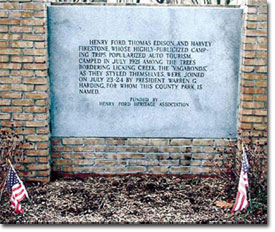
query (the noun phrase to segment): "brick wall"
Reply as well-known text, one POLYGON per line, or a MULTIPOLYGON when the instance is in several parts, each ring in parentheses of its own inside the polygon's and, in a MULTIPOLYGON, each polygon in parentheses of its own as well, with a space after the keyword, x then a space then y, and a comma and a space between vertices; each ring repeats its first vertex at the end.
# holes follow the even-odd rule
POLYGON ((65 175, 71 173, 79 174, 80 173, 91 173, 91 172, 103 174, 128 173, 167 174, 176 174, 180 175, 193 174, 210 174, 214 172, 212 160, 225 159, 225 157, 220 157, 218 150, 225 148, 234 151, 236 142, 235 140, 207 139, 162 139, 128 138, 53 138, 52 142, 53 171, 65 175))
POLYGON ((25 146, 26 158, 23 165, 20 166, 21 175, 33 180, 37 180, 47 182, 50 176, 49 159, 49 148, 50 144, 49 139, 49 88, 47 72, 48 66, 47 62, 46 7, 46 1, 40 0, 35 1, 27 0, 10 0, 6 1, 0 0, 0 97, 0 112, 1 128, 9 128, 14 125, 16 134, 17 132, 21 138, 32 143, 25 146))
MULTIPOLYGON (((243 37, 241 75, 240 100, 239 117, 239 128, 241 133, 241 137, 245 142, 249 142, 249 133, 252 137, 253 143, 263 145, 267 155, 267 126, 268 106, 267 97, 268 93, 267 86, 267 82, 268 78, 267 73, 267 46, 268 42, 267 33, 267 0, 244 0, 245 18, 243 37)), ((263 164, 267 167, 267 163, 263 164)))
MULTIPOLYGON (((226 157, 220 157, 216 147, 220 149, 233 150, 237 141, 236 140, 180 138, 182 139, 118 138, 50 138, 49 123, 49 91, 47 70, 48 66, 47 60, 46 7, 49 1, 37 0, 14 0, 6 1, 0 0, 0 120, 2 128, 10 128, 13 123, 18 134, 33 144, 27 146, 26 159, 21 167, 21 175, 32 180, 49 181, 50 175, 50 160, 53 171, 58 174, 109 173, 115 174, 120 173, 186 174, 210 174, 214 173, 212 160, 218 159, 222 162, 226 157)), ((250 130, 253 134, 254 144, 258 141, 263 144, 267 142, 267 9, 266 0, 244 0, 244 5, 246 22, 244 26, 243 47, 242 57, 239 118, 239 126, 242 138, 247 140, 250 130)))

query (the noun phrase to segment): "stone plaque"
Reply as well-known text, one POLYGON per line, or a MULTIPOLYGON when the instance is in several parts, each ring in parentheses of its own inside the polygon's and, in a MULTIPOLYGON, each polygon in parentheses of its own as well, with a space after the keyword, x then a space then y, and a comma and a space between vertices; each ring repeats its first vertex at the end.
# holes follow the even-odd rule
POLYGON ((235 8, 160 7, 100 6, 49 6, 48 15, 51 105, 52 136, 131 137, 190 137, 203 138, 236 137, 238 98, 242 10, 235 8))

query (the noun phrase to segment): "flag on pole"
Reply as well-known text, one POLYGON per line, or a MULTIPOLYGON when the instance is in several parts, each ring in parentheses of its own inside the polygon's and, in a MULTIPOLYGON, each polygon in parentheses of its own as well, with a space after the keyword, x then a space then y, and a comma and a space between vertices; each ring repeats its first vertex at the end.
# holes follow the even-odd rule
POLYGON ((12 207, 14 208, 16 213, 20 213, 24 214, 24 212, 22 208, 21 207, 20 203, 25 197, 29 197, 28 196, 26 189, 24 185, 16 173, 12 165, 10 163, 10 168, 8 176, 7 185, 7 189, 12 191, 11 197, 10 199, 12 207))
POLYGON ((238 188, 238 191, 235 203, 232 210, 231 209, 231 213, 233 213, 236 211, 241 211, 249 206, 249 202, 247 197, 248 181, 248 172, 249 166, 247 156, 244 148, 243 146, 242 160, 242 164, 241 171, 238 188))

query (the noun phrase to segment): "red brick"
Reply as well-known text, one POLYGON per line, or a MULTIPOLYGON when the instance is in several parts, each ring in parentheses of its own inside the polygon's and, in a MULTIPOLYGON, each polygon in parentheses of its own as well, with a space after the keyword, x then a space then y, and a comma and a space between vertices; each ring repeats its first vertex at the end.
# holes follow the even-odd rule
POLYGON ((48 84, 46 85, 36 85, 35 87, 35 91, 42 92, 42 91, 46 92, 49 88, 48 84))
POLYGON ((22 36, 21 34, 0 34, 0 39, 3 40, 11 40, 9 41, 16 40, 20 40, 22 36))
POLYGON ((32 31, 32 27, 26 27, 16 26, 12 26, 10 30, 12 33, 31 33, 32 31))
MULTIPOLYGON (((0 70, 0 77, 5 76, 9 76, 9 71, 5 70, 0 70)), ((3 79, 2 77, 0 80, 3 79)), ((0 83, 1 83, 1 82, 0 81, 0 83)))
POLYGON ((5 3, 0 3, 0 9, 11 10, 15 10, 20 8, 20 7, 19 3, 15 3, 7 2, 5 3))
POLYGON ((46 34, 46 27, 44 26, 38 26, 34 28, 34 34, 46 34))
POLYGON ((23 54, 26 55, 45 55, 47 54, 47 50, 45 49, 23 49, 23 54))
MULTIPOLYGON (((47 141, 49 140, 49 136, 47 135, 43 135, 45 136, 39 135, 40 136, 36 135, 32 135, 34 136, 27 136, 26 138, 28 142, 38 142, 36 141, 40 142, 43 141, 47 141)), ((28 123, 30 122, 26 122, 26 124, 28 123)), ((40 150, 37 152, 42 151, 40 150)), ((43 152, 39 153, 41 154, 43 152)))
POLYGON ((92 165, 96 162, 93 160, 89 159, 86 159, 82 160, 74 160, 73 163, 75 165, 92 165))
POLYGON ((47 127, 43 127, 45 128, 37 128, 36 131, 37 134, 48 134, 49 132, 49 128, 47 127))
POLYGON ((8 47, 9 43, 8 41, 0 41, 0 47, 4 48, 2 47, 8 47))
POLYGON ((170 143, 171 145, 178 146, 187 145, 191 145, 192 141, 191 139, 172 139, 170 143))
POLYGON ((152 166, 154 167, 149 167, 148 170, 149 173, 159 174, 160 173, 168 173, 168 167, 163 167, 165 166, 159 167, 161 166, 157 167, 159 166, 152 166))
POLYGON ((83 144, 83 139, 81 138, 65 138, 62 140, 63 144, 83 144))
POLYGON ((49 115, 44 113, 45 114, 35 114, 35 119, 38 120, 47 120, 49 117, 49 115))
POLYGON ((12 90, 21 91, 33 91, 34 87, 34 85, 17 84, 12 84, 12 90))
POLYGON ((31 165, 27 165, 27 168, 30 170, 45 170, 50 168, 49 165, 50 164, 29 164, 31 165))
POLYGON ((44 182, 48 183, 50 180, 50 171, 49 170, 45 171, 39 171, 38 174, 39 177, 49 177, 44 180, 44 178, 42 182, 44 182))
POLYGON ((11 59, 12 62, 17 62, 21 63, 22 61, 22 63, 27 62, 32 62, 33 61, 33 57, 29 56, 12 56, 11 59))
POLYGON ((17 99, 19 100, 14 100, 12 101, 13 105, 19 105, 26 106, 33 105, 34 104, 34 100, 30 99, 17 99))
POLYGON ((46 57, 42 56, 38 56, 34 57, 34 62, 37 63, 46 63, 47 59, 46 57))
POLYGON ((254 129, 259 130, 266 130, 267 128, 267 124, 254 124, 253 127, 254 129))
POLYGON ((22 135, 30 134, 34 134, 35 133, 35 129, 31 128, 17 128, 19 129, 15 129, 15 132, 18 134, 24 134, 22 135))
POLYGON ((0 69, 21 69, 22 65, 18 63, 0 63, 0 69))
POLYGON ((26 164, 27 163, 35 163, 36 159, 35 161, 35 157, 24 157, 23 161, 21 162, 26 164))
POLYGON ((11 101, 12 100, 6 99, 0 99, 0 106, 6 105, 10 105, 11 101))
POLYGON ((29 120, 27 121, 33 120, 33 114, 13 114, 13 119, 16 120, 29 120))
POLYGON ((44 42, 35 42, 35 48, 46 48, 46 43, 44 42))
POLYGON ((6 11, 0 11, 0 18, 7 18, 8 16, 8 12, 6 11))
POLYGON ((256 79, 258 80, 265 79, 266 79, 266 76, 264 74, 252 73, 244 73, 242 74, 245 79, 257 80, 256 79))
POLYGON ((1 126, 4 127, 22 127, 23 126, 22 122, 18 121, 2 121, 1 126))
POLYGON ((0 25, 0 32, 8 32, 8 26, 6 26, 0 25))
POLYGON ((46 143, 38 143, 37 145, 37 149, 48 149, 49 147, 49 143, 48 142, 46 143))
POLYGON ((0 62, 8 62, 9 61, 9 57, 7 56, 0 56, 0 62))
POLYGON ((146 167, 142 166, 128 166, 127 171, 130 172, 138 173, 142 173, 146 171, 146 167))
POLYGON ((145 146, 149 144, 149 139, 145 139, 133 138, 129 138, 128 140, 128 144, 131 145, 140 145, 145 146))
POLYGON ((267 110, 257 110, 253 113, 256 115, 260 115, 267 116, 267 110))
POLYGON ((11 86, 9 85, 0 85, 0 91, 7 91, 11 89, 11 86))
POLYGON ((0 120, 8 120, 12 117, 11 116, 10 114, 4 114, 0 113, 0 120))
POLYGON ((41 99, 48 98, 48 93, 43 92, 37 93, 30 93, 26 92, 25 95, 26 98, 33 99, 41 99))
POLYGON ((47 77, 47 71, 45 70, 36 70, 35 73, 36 77, 47 77))
POLYGON ((28 70, 12 70, 12 76, 27 77, 32 77, 34 75, 34 71, 28 70))
POLYGON ((40 10, 42 11, 38 11, 34 12, 34 17, 39 18, 45 18, 46 16, 46 11, 44 10, 40 10))
POLYGON ((44 10, 46 7, 46 5, 42 3, 26 3, 22 5, 22 9, 29 10, 44 10))
POLYGON ((17 107, 10 106, 6 107, 1 107, 2 112, 22 112, 22 107, 17 107))
POLYGON ((23 81, 23 83, 32 84, 47 84, 48 82, 47 78, 24 78, 23 81))
POLYGON ((211 173, 212 172, 212 168, 208 167, 191 167, 191 172, 195 174, 197 173, 201 173, 199 174, 204 173, 211 173))
POLYGON ((1 19, 0 17, 0 24, 2 24, 6 25, 4 24, 9 25, 16 25, 20 24, 20 19, 10 19, 12 18, 8 19, 1 19))
POLYGON ((24 107, 24 112, 41 113, 43 113, 47 112, 47 107, 31 106, 33 107, 24 107))
POLYGON ((265 93, 265 89, 263 88, 243 88, 243 91, 242 92, 246 94, 264 94, 265 93))
POLYGON ((215 144, 214 143, 214 141, 213 140, 205 139, 194 139, 193 144, 196 145, 202 145, 206 146, 207 144, 207 146, 215 144))
POLYGON ((19 55, 21 53, 20 49, 12 48, 3 48, 5 49, 1 48, 0 49, 0 54, 13 55, 19 55))
POLYGON ((248 20, 251 21, 258 21, 256 22, 261 21, 267 21, 267 15, 262 15, 248 14, 247 17, 248 20))
POLYGON ((256 68, 256 72, 263 73, 267 73, 268 69, 267 71, 267 66, 263 66, 261 67, 262 66, 256 68))
POLYGON ((245 123, 241 123, 241 124, 240 128, 246 130, 251 129, 252 128, 252 124, 245 123))
POLYGON ((36 35, 28 34, 24 34, 23 36, 23 40, 39 41, 43 41, 47 38, 46 37, 45 35, 36 35))
POLYGON ((25 64, 23 65, 24 69, 29 69, 33 70, 40 69, 47 69, 48 65, 47 67, 47 64, 41 64, 36 63, 32 64, 25 64))
POLYGON ((25 18, 29 18, 33 16, 33 12, 31 11, 10 11, 9 13, 11 18, 12 17, 25 18))
POLYGON ((116 139, 110 138, 112 139, 107 138, 106 140, 106 144, 115 145, 124 145, 126 143, 126 139, 116 139))
POLYGON ((98 138, 85 138, 83 141, 84 144, 93 145, 104 145, 104 139, 98 138))
POLYGON ((45 99, 41 100, 36 100, 36 105, 39 106, 44 106, 49 104, 49 103, 48 99, 45 99))
POLYGON ((29 121, 31 122, 26 122, 26 127, 43 127, 48 125, 48 122, 46 121, 29 121))
POLYGON ((267 58, 267 52, 266 51, 264 52, 258 51, 256 54, 256 58, 267 58))
POLYGON ((244 51, 243 53, 243 57, 248 58, 254 58, 256 54, 256 52, 254 51, 244 51))
POLYGON ((150 139, 149 141, 149 145, 152 146, 167 146, 169 144, 169 140, 167 139, 150 139))
MULTIPOLYGON (((22 25, 29 25, 36 26, 43 25, 45 24, 45 20, 43 19, 22 19, 22 25)), ((1 20, 0 23, 1 25, 1 20)), ((3 24, 5 24, 4 22, 3 24)))
POLYGON ((22 95, 21 92, 0 92, 0 96, 4 98, 12 98, 10 99, 15 98, 21 98, 22 95))
POLYGON ((244 65, 266 65, 267 63, 268 62, 264 59, 245 59, 244 61, 244 65))

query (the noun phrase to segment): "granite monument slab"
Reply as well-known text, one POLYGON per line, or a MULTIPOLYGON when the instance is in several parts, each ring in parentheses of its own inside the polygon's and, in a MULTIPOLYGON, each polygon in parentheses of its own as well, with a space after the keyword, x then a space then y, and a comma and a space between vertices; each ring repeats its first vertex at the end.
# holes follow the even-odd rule
POLYGON ((49 6, 48 12, 49 57, 50 65, 51 111, 52 136, 130 137, 186 137, 203 138, 236 137, 238 100, 241 34, 242 20, 242 9, 236 8, 166 7, 95 6, 49 6))

